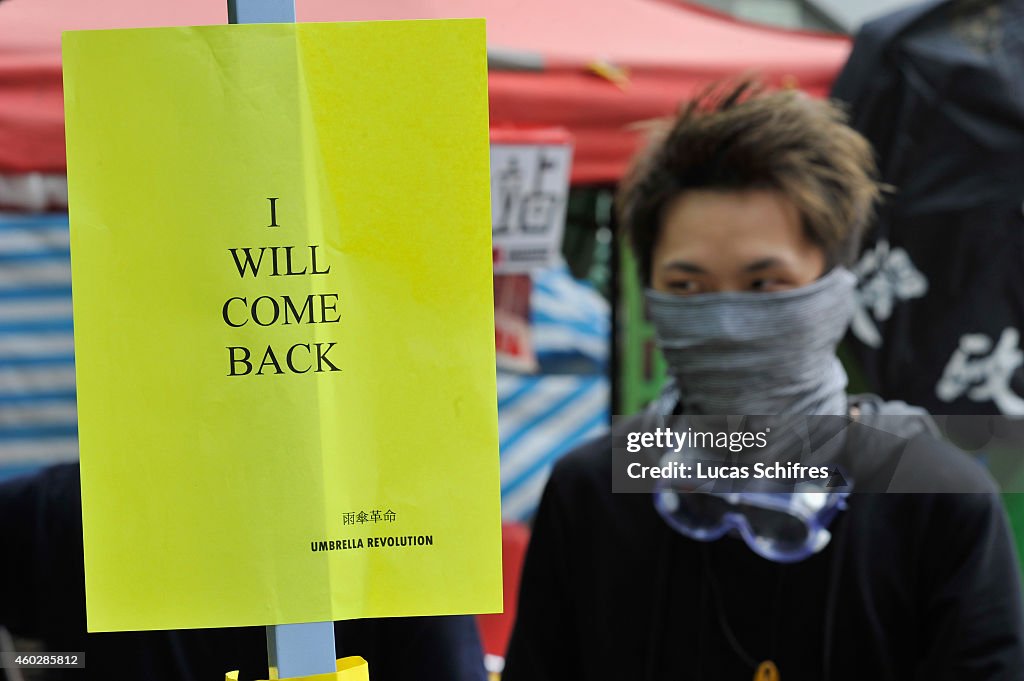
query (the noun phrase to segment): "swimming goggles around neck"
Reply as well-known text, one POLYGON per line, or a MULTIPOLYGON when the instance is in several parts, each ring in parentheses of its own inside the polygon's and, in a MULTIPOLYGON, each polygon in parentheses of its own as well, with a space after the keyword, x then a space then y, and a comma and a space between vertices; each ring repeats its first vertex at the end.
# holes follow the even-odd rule
MULTIPOLYGON (((847 475, 841 486, 831 488, 826 480, 819 484, 776 484, 764 481, 737 481, 724 491, 709 491, 701 485, 670 478, 660 479, 654 490, 654 506, 669 526, 685 536, 698 541, 712 542, 730 533, 738 534, 752 551, 769 560, 782 563, 792 563, 804 560, 824 549, 833 537, 828 527, 846 507, 853 482, 847 475)), ((648 416, 654 416, 657 425, 664 427, 678 402, 678 393, 671 383, 648 409, 648 416)), ((666 458, 688 457, 686 452, 666 453, 666 458)), ((690 455, 700 457, 701 451, 691 451, 690 455)))
POLYGON ((720 493, 676 490, 665 484, 654 492, 656 510, 671 527, 691 539, 707 542, 719 539, 734 530, 756 554, 774 562, 791 563, 804 560, 825 548, 832 537, 828 526, 847 505, 848 492, 736 492, 720 493))

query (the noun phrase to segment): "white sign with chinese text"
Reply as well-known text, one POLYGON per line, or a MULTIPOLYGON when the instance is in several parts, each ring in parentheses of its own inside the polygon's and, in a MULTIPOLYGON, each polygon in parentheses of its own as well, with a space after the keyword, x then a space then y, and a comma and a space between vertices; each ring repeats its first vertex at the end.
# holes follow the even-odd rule
POLYGON ((524 273, 536 268, 549 266, 558 261, 564 231, 569 184, 572 150, 570 144, 509 144, 491 143, 491 184, 494 270, 496 274, 524 273))

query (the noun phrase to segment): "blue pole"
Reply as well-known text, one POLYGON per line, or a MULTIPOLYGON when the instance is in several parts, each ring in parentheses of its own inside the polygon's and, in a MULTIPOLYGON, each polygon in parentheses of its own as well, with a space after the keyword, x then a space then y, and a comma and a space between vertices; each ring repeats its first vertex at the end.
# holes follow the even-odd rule
MULTIPOLYGON (((276 674, 271 673, 271 678, 283 679, 336 672, 336 654, 333 622, 308 623, 267 626, 267 640, 269 665, 276 674)), ((295 21, 295 11, 294 0, 228 0, 229 23, 237 24, 250 23, 291 23, 295 21)))
POLYGON ((336 660, 334 630, 334 622, 307 623, 267 626, 267 642, 269 666, 277 671, 277 678, 283 679, 336 672, 336 660))
POLYGON ((295 19, 295 13, 294 0, 228 0, 228 9, 229 23, 235 24, 254 23, 293 23, 295 19))

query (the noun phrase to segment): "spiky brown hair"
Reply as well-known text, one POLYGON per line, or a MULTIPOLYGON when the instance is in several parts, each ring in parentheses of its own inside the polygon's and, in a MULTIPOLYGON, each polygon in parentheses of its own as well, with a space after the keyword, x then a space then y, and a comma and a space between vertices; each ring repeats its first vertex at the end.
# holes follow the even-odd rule
POLYGON ((798 209, 808 237, 822 248, 830 265, 849 263, 854 257, 880 191, 872 150, 867 140, 847 125, 845 113, 833 102, 813 99, 797 90, 770 91, 754 79, 747 78, 713 84, 687 103, 673 122, 653 125, 651 145, 638 155, 620 187, 617 199, 618 218, 635 251, 643 284, 649 283, 652 252, 659 236, 664 209, 669 202, 687 190, 721 190, 774 189, 783 193, 798 209))

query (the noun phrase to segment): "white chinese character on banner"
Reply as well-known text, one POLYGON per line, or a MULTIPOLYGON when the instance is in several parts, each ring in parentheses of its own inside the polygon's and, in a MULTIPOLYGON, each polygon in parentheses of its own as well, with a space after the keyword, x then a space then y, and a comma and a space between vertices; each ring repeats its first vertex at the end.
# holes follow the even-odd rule
POLYGON ((961 337, 957 348, 953 353, 943 372, 941 379, 936 385, 936 394, 942 401, 951 402, 966 393, 968 399, 977 402, 993 401, 1003 415, 1024 415, 1024 400, 1011 390, 1010 381, 1015 371, 1024 364, 1024 354, 1019 347, 1020 334, 1016 328, 1006 327, 994 347, 992 339, 984 333, 966 334, 961 337))
POLYGON ((858 305, 851 323, 851 332, 868 347, 879 348, 882 344, 882 338, 876 321, 885 321, 890 317, 896 302, 924 296, 928 289, 927 279, 914 265, 904 248, 891 248, 888 240, 882 239, 871 249, 866 250, 854 268, 854 272, 860 281, 857 293, 858 305))

